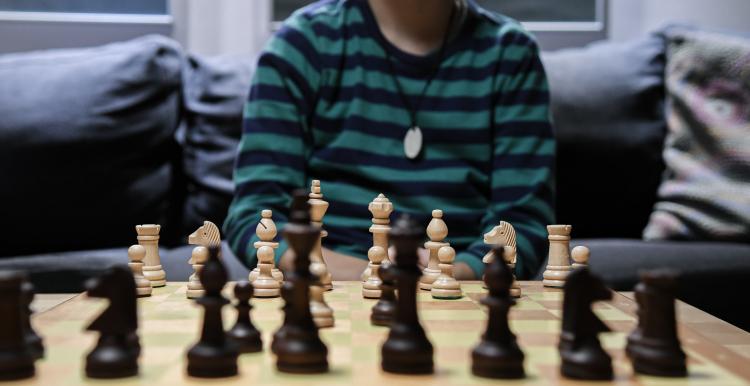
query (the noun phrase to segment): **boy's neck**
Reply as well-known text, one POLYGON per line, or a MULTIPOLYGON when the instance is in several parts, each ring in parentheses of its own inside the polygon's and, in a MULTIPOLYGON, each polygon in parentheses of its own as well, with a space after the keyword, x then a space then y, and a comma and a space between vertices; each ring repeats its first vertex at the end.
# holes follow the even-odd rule
POLYGON ((370 6, 381 31, 388 41, 401 50, 414 55, 426 55, 440 47, 448 31, 454 0, 368 0, 370 6))

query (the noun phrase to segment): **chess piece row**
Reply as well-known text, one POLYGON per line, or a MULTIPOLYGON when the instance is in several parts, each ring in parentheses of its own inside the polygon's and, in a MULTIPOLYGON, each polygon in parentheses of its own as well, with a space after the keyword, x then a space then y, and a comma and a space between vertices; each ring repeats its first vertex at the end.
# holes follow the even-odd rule
MULTIPOLYGON (((139 297, 152 295, 152 288, 166 286, 166 274, 162 267, 159 252, 159 243, 161 226, 157 224, 145 224, 136 226, 138 244, 132 245, 128 250, 129 265, 135 280, 136 292, 139 297)), ((193 249, 189 262, 194 270, 193 274, 189 277, 186 294, 187 298, 196 298, 202 296, 203 290, 198 279, 200 271, 208 256, 208 246, 220 245, 220 232, 217 226, 209 221, 206 222, 188 237, 188 243, 199 246, 193 249)))
MULTIPOLYGON (((640 282, 635 289, 638 306, 638 325, 628 336, 625 350, 633 365, 634 372, 641 374, 668 377, 683 377, 687 375, 686 355, 681 347, 676 328, 675 302, 677 274, 669 270, 642 271, 640 282)), ((568 378, 591 380, 613 380, 612 359, 599 342, 598 333, 610 331, 609 327, 598 318, 591 308, 592 302, 611 299, 612 294, 602 281, 585 267, 577 267, 566 276, 564 287, 562 330, 558 347, 561 358, 561 373, 568 378)))
POLYGON ((590 254, 590 250, 584 246, 577 246, 571 250, 570 245, 572 225, 547 225, 548 232, 549 248, 547 267, 543 273, 543 286, 562 288, 566 281, 567 277, 573 269, 588 265, 590 254))
POLYGON ((137 296, 150 296, 152 292, 152 287, 162 287, 166 285, 166 274, 162 267, 159 252, 159 242, 161 226, 157 224, 145 224, 136 226, 138 244, 131 246, 128 250, 129 265, 135 280, 137 296))
MULTIPOLYGON (((456 280, 453 274, 453 264, 456 253, 449 243, 444 241, 448 234, 448 229, 443 217, 443 210, 433 210, 432 219, 427 227, 426 233, 430 240, 424 243, 424 247, 429 251, 430 255, 428 264, 423 271, 419 283, 419 288, 430 292, 434 298, 443 299, 456 299, 462 296, 460 283, 456 280)), ((380 272, 393 262, 388 255, 390 223, 390 215, 394 209, 394 205, 382 194, 380 194, 367 206, 372 215, 372 225, 369 230, 373 235, 373 245, 368 251, 369 264, 362 274, 362 294, 364 298, 381 298, 383 281, 380 272)))
MULTIPOLYGON (((418 232, 406 230, 414 228, 414 224, 397 228, 394 232, 399 255, 407 258, 399 259, 395 267, 384 270, 384 289, 390 292, 395 278, 400 295, 393 312, 383 313, 384 295, 372 309, 371 320, 373 324, 390 326, 391 330, 382 349, 382 367, 384 371, 409 374, 432 372, 432 347, 419 323, 414 295, 419 272, 416 268, 416 253, 410 251, 417 248, 418 232)), ((635 289, 638 306, 638 324, 628 337, 625 350, 633 365, 634 371, 641 374, 668 377, 683 377, 687 375, 686 355, 681 347, 676 328, 675 301, 677 273, 665 270, 642 272, 640 282, 635 289)), ((558 348, 561 356, 560 374, 571 379, 596 380, 609 380, 613 378, 612 359, 599 342, 598 333, 610 331, 591 309, 593 302, 611 299, 611 291, 605 287, 602 281, 585 267, 577 267, 567 276, 564 288, 562 327, 558 348)), ((524 356, 508 323, 508 312, 515 302, 511 293, 514 280, 510 266, 501 262, 507 247, 499 246, 492 249, 493 257, 488 264, 484 279, 489 292, 480 302, 489 308, 487 327, 479 343, 472 351, 472 373, 481 377, 507 379, 523 378, 525 374, 523 363, 524 356)))
POLYGON ((240 353, 249 353, 262 351, 263 344, 260 333, 251 321, 250 314, 252 307, 249 302, 253 294, 253 286, 247 281, 235 283, 234 294, 237 300, 235 307, 237 311, 237 317, 236 322, 230 330, 224 332, 222 318, 222 307, 230 302, 222 295, 222 291, 228 280, 228 275, 225 267, 219 258, 219 246, 214 245, 209 248, 209 256, 198 276, 203 288, 203 294, 196 301, 204 310, 204 316, 199 341, 190 347, 187 352, 187 373, 191 376, 203 378, 229 377, 238 374, 237 360, 240 353))
MULTIPOLYGON (((188 363, 187 370, 189 375, 197 377, 219 377, 237 374, 236 360, 239 353, 262 351, 261 335, 251 322, 249 300, 252 296, 253 288, 248 282, 238 282, 233 289, 236 299, 237 321, 231 329, 225 332, 222 326, 221 308, 229 302, 220 294, 227 281, 227 272, 219 258, 219 247, 214 245, 208 248, 207 257, 198 275, 202 286, 202 294, 196 301, 204 310, 203 325, 199 341, 190 347, 187 354, 188 363)), ((99 332, 100 336, 94 348, 86 356, 85 372, 87 377, 108 379, 130 377, 138 374, 138 359, 141 350, 140 341, 137 331, 138 321, 135 280, 130 270, 116 265, 102 275, 87 282, 87 296, 94 298, 103 298, 109 300, 109 306, 85 329, 99 332)))

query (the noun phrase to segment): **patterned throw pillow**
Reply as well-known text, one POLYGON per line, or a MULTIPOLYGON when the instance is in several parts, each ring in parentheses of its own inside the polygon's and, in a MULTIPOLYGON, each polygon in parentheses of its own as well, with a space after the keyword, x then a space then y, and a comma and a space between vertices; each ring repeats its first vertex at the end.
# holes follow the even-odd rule
POLYGON ((650 240, 667 239, 731 241, 750 242, 750 40, 696 31, 684 31, 671 34, 668 49, 666 80, 668 99, 667 116, 669 130, 665 144, 664 157, 667 170, 658 192, 659 197, 643 237, 650 240))

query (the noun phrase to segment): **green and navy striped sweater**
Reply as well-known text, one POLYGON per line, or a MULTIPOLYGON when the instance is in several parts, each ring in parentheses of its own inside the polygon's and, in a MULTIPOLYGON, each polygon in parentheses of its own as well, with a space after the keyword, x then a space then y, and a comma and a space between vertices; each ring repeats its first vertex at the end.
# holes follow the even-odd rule
MULTIPOLYGON (((439 55, 415 56, 399 50, 383 37, 366 0, 319 1, 294 13, 271 39, 261 54, 244 112, 243 134, 234 173, 235 195, 223 230, 235 254, 250 267, 255 266, 255 229, 263 209, 272 209, 279 230, 286 222, 292 191, 297 188, 309 189, 311 179, 320 179, 324 197, 330 204, 323 223, 329 234, 323 245, 339 252, 364 259, 371 244, 369 203, 382 191, 394 204, 396 211, 413 215, 426 226, 434 209, 442 209, 450 232, 447 239, 458 252, 456 261, 468 263, 478 276, 484 270, 480 259, 488 250, 481 237, 502 220, 512 223, 517 232, 519 278, 529 278, 539 269, 546 250, 546 225, 554 221, 553 167, 555 147, 549 117, 549 92, 535 40, 515 21, 469 4, 464 22, 444 50, 437 72, 420 102, 417 120, 424 137, 422 158, 412 162, 404 155, 403 138, 410 125, 409 113, 397 91, 394 74, 414 107, 439 55), (385 50, 389 50, 393 66, 389 66, 385 50)), ((277 260, 287 247, 282 240, 277 260)))

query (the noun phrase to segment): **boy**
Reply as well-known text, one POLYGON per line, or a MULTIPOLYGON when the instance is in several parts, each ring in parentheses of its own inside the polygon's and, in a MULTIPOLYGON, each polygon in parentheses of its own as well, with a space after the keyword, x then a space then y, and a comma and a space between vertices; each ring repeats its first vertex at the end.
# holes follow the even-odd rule
MULTIPOLYGON (((245 111, 244 128, 235 171, 236 192, 224 229, 233 251, 250 267, 255 267, 254 232, 262 209, 271 209, 279 229, 285 224, 292 191, 297 188, 309 189, 311 179, 320 179, 325 200, 331 203, 323 222, 329 236, 324 241, 324 257, 335 280, 357 280, 367 264, 366 252, 371 245, 369 202, 382 192, 393 202, 396 211, 411 213, 427 226, 432 209, 443 209, 449 230, 448 240, 457 251, 455 274, 458 279, 480 278, 483 268, 481 259, 488 249, 481 236, 502 220, 512 223, 517 232, 519 278, 529 278, 539 270, 546 248, 546 225, 554 222, 552 171, 554 156, 554 141, 549 120, 549 94, 536 43, 516 21, 489 12, 466 0, 327 0, 303 8, 286 20, 261 54, 245 111)), ((289 264, 289 254, 283 241, 277 255, 283 268, 289 264)))

